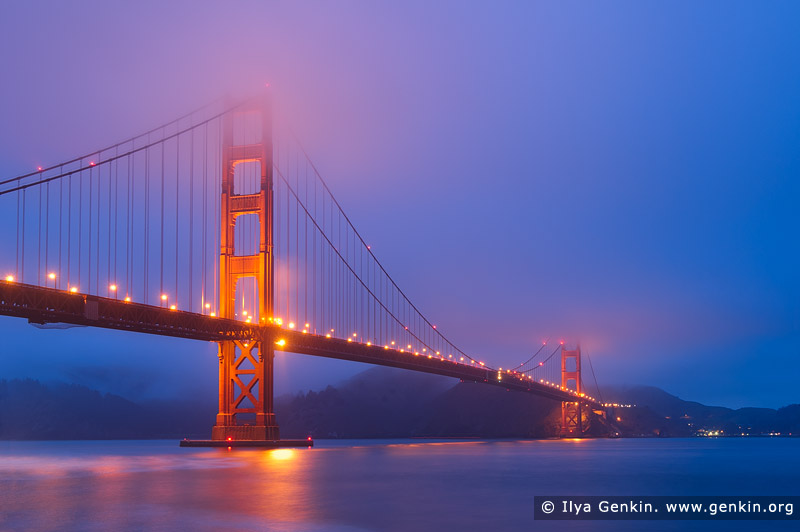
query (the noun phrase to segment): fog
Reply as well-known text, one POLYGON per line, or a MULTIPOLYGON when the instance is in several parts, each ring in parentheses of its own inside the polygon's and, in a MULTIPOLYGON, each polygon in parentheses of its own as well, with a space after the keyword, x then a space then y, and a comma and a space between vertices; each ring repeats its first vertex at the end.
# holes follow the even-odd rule
MULTIPOLYGON (((796 33, 797 6, 791 3, 749 4, 708 2, 700 6, 508 2, 502 3, 232 2, 91 2, 57 3, 3 2, 0 11, 0 176, 9 177, 120 141, 223 96, 252 94, 269 82, 278 114, 295 130, 346 212, 403 291, 459 346, 496 366, 512 366, 526 359, 547 338, 578 342, 590 354, 600 383, 653 384, 688 399, 731 406, 778 406, 799 401, 794 383, 800 372, 800 250, 797 242, 800 157, 800 34, 796 33)), ((27 376, 80 382, 135 398, 216 392, 217 359, 212 344, 91 330, 41 331, 12 318, 0 318, 0 377, 27 376)), ((365 366, 288 354, 279 355, 275 381, 279 392, 321 387, 353 374, 365 366)))

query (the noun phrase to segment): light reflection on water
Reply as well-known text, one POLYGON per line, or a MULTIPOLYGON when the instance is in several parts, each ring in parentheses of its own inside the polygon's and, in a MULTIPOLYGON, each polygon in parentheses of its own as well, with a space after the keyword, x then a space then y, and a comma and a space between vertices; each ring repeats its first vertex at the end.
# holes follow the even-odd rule
MULTIPOLYGON (((451 530, 642 530, 645 522, 532 522, 534 495, 800 495, 800 440, 784 439, 683 440, 491 441, 318 441, 315 449, 180 449, 175 441, 93 442, 0 442, 0 530, 451 530)), ((646 522, 647 530, 755 530, 746 523, 646 522)), ((790 530, 792 523, 759 523, 770 528, 790 530)))

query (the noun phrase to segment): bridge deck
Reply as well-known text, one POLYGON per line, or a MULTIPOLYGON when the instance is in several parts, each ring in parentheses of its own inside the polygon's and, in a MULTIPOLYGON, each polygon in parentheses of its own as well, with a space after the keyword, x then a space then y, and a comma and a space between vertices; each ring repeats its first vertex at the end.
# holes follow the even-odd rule
POLYGON ((289 330, 273 325, 256 326, 251 324, 194 313, 41 287, 14 282, 0 281, 0 314, 28 319, 32 323, 62 323, 209 341, 236 340, 286 341, 282 347, 276 345, 276 349, 295 353, 367 363, 447 376, 473 382, 481 382, 538 395, 561 401, 579 401, 596 406, 600 404, 585 397, 580 399, 574 393, 513 374, 503 373, 500 379, 497 370, 481 366, 469 365, 433 356, 418 355, 393 349, 289 330))

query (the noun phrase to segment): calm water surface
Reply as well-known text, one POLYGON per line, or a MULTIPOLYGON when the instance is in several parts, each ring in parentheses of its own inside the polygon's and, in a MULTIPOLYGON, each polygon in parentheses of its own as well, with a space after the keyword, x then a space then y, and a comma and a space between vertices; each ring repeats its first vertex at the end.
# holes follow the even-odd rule
POLYGON ((645 521, 533 522, 534 495, 800 495, 800 439, 620 439, 573 441, 481 441, 379 440, 317 441, 315 449, 231 450, 179 448, 175 441, 36 442, 0 442, 0 530, 284 530, 289 531, 442 530, 797 530, 797 522, 661 522, 645 521))

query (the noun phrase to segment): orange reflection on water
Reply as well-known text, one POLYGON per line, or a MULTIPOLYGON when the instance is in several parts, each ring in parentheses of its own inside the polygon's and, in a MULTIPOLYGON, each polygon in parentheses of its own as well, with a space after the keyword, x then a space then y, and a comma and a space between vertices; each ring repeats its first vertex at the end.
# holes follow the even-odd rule
POLYGON ((296 522, 310 520, 314 506, 313 501, 310 451, 286 448, 269 450, 235 449, 226 455, 226 459, 236 464, 238 468, 229 475, 218 475, 212 489, 218 493, 225 493, 224 499, 230 504, 235 504, 238 512, 259 516, 269 522, 296 522))
POLYGON ((295 449, 275 449, 267 452, 267 456, 269 459, 281 461, 284 460, 289 460, 295 457, 295 449))

